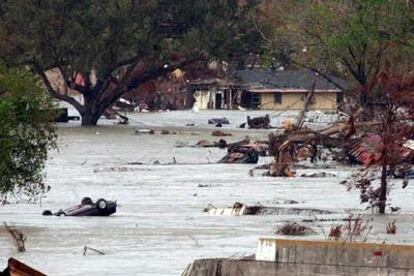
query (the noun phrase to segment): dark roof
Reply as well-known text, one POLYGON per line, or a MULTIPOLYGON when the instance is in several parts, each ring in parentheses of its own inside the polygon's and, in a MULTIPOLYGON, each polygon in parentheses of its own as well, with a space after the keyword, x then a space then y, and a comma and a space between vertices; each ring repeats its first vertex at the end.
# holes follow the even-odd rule
MULTIPOLYGON (((335 90, 339 88, 334 85, 323 77, 310 70, 259 70, 255 69, 253 70, 240 70, 235 72, 234 76, 239 85, 246 87, 248 89, 303 89, 310 90, 315 82, 315 90, 335 90)), ((331 79, 345 89, 348 86, 346 81, 337 77, 329 76, 331 79)))
POLYGON ((195 86, 199 85, 210 86, 228 86, 235 85, 235 84, 232 80, 220 78, 212 78, 208 79, 201 79, 193 80, 188 83, 191 85, 195 85, 195 86))

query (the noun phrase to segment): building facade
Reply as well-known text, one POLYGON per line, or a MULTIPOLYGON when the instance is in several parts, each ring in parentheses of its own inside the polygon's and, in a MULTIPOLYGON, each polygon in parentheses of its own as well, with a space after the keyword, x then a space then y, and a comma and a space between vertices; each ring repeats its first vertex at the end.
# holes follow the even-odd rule
POLYGON ((306 99, 309 93, 313 92, 309 107, 309 109, 327 111, 335 111, 343 100, 343 90, 337 86, 347 87, 345 80, 329 76, 338 86, 335 85, 324 78, 308 70, 285 71, 267 70, 255 69, 257 70, 243 70, 235 72, 235 78, 238 84, 242 89, 241 102, 242 107, 250 109, 275 110, 299 110, 303 109, 306 99))

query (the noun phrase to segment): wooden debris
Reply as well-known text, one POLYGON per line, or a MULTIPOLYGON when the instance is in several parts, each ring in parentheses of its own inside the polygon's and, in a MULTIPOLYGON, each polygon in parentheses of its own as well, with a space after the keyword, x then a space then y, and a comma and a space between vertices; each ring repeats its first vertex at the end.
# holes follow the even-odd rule
POLYGON ((99 254, 100 255, 105 255, 105 253, 99 250, 86 246, 84 246, 83 254, 84 256, 86 255, 88 250, 92 251, 99 254))
POLYGON ((291 177, 295 176, 295 172, 292 167, 292 164, 287 162, 280 162, 274 161, 270 164, 269 169, 266 175, 268 176, 279 177, 291 177))
POLYGON ((24 252, 26 251, 25 244, 26 238, 27 238, 25 234, 16 228, 14 227, 9 226, 6 222, 4 222, 4 226, 7 232, 9 233, 13 240, 16 247, 19 252, 24 252))
POLYGON ((218 130, 216 130, 212 132, 211 135, 214 136, 219 137, 228 136, 232 136, 232 134, 230 133, 226 133, 222 131, 218 130))
POLYGON ((309 234, 315 233, 315 231, 309 227, 301 225, 295 222, 289 222, 279 227, 276 233, 277 234, 287 235, 294 236, 301 236, 309 234))
POLYGON ((306 95, 305 99, 304 100, 304 106, 300 113, 299 114, 297 121, 297 127, 300 128, 302 127, 304 122, 305 116, 308 110, 310 105, 312 104, 314 97, 314 93, 316 82, 317 81, 314 81, 311 90, 306 95))
POLYGON ((0 275, 9 276, 46 276, 46 274, 44 274, 19 261, 11 257, 8 261, 8 265, 6 269, 2 272, 0 272, 0 275))
POLYGON ((386 226, 386 233, 389 234, 393 234, 395 235, 397 231, 396 220, 391 221, 393 222, 388 222, 386 226))

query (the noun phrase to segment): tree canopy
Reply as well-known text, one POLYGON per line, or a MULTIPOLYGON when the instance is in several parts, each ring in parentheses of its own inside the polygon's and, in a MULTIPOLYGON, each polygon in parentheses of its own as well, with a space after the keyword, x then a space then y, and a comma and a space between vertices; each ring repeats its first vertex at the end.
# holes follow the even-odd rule
POLYGON ((400 0, 394 1, 371 0, 363 1, 354 0, 344 1, 309 1, 291 0, 283 1, 272 0, 266 1, 266 7, 259 15, 257 21, 257 27, 266 41, 269 56, 277 58, 285 66, 301 66, 310 68, 322 74, 326 72, 342 76, 354 81, 360 86, 369 82, 370 78, 376 75, 387 62, 399 65, 403 71, 412 70, 412 59, 414 52, 414 24, 414 6, 408 2, 400 0))
POLYGON ((29 66, 35 72, 41 76, 50 93, 56 98, 69 102, 81 113, 84 125, 95 124, 101 114, 123 94, 150 80, 200 59, 216 58, 229 60, 235 57, 241 57, 257 48, 259 37, 250 23, 248 13, 255 5, 257 1, 219 0, 186 0, 178 1, 156 0, 94 0, 78 1, 56 0, 28 1, 20 0, 5 0, 0 2, 0 56, 6 60, 8 64, 29 66), (67 87, 82 94, 84 98, 83 104, 67 94, 67 88, 60 92, 44 72, 53 68, 58 70, 67 87), (81 83, 75 81, 78 74, 86 80, 81 83))
POLYGON ((47 155, 48 149, 56 147, 55 142, 56 136, 51 121, 54 112, 50 97, 44 90, 39 87, 39 80, 26 70, 7 69, 4 64, 0 64, 0 180, 0 197, 5 197, 9 194, 24 195, 32 198, 47 190, 43 182, 43 177, 42 172, 47 155))

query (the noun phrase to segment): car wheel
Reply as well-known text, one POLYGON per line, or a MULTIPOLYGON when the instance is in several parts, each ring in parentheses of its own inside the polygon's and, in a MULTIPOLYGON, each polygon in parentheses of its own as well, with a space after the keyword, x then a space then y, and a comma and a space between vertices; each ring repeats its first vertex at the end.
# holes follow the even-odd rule
POLYGON ((93 202, 91 198, 89 197, 84 197, 81 202, 81 205, 93 205, 93 202))
POLYGON ((49 210, 44 210, 46 211, 43 211, 42 215, 45 216, 50 216, 54 214, 49 210))
POLYGON ((108 205, 106 200, 104 199, 101 199, 97 200, 96 204, 97 208, 101 211, 106 210, 107 206, 108 205))
POLYGON ((64 212, 61 210, 60 210, 54 215, 59 216, 66 216, 65 212, 64 212))

